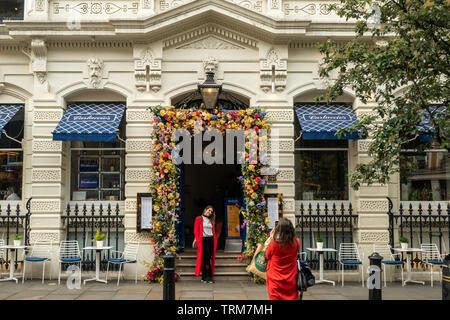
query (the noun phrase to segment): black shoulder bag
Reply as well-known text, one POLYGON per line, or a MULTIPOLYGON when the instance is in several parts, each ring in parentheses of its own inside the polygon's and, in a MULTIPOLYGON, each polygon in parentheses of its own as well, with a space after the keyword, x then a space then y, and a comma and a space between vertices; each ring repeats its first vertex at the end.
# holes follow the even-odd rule
POLYGON ((307 288, 313 286, 315 283, 315 278, 309 266, 305 261, 304 264, 301 260, 300 249, 298 245, 297 239, 296 238, 297 249, 298 247, 297 258, 297 288, 299 292, 300 290, 300 300, 302 300, 304 291, 307 291, 307 288))

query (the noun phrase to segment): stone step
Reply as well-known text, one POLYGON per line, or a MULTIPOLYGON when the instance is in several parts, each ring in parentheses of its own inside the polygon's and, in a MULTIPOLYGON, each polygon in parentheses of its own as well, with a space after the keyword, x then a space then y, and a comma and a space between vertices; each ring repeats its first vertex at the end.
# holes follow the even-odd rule
MULTIPOLYGON (((234 258, 223 258, 219 259, 216 259, 216 264, 240 264, 245 265, 245 262, 240 261, 234 258)), ((184 258, 180 259, 177 259, 176 262, 177 265, 184 264, 195 264, 196 262, 196 258, 184 258)))
MULTIPOLYGON (((246 266, 224 266, 216 265, 215 267, 215 271, 218 272, 246 272, 246 266)), ((195 272, 195 266, 182 266, 184 267, 177 266, 176 269, 176 271, 180 273, 185 272, 195 272)))
MULTIPOLYGON (((216 271, 218 272, 215 271, 214 275, 214 279, 217 280, 251 280, 251 278, 247 272, 232 272, 226 271, 228 272, 222 271, 223 272, 216 271)), ((200 277, 196 277, 195 275, 195 271, 191 271, 193 272, 180 272, 180 281, 185 280, 199 280, 202 278, 200 277)))

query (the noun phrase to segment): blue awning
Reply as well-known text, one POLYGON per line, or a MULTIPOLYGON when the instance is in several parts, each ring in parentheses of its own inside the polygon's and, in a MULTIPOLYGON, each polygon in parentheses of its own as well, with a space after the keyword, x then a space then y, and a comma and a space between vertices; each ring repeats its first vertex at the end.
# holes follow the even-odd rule
POLYGON ((88 103, 84 104, 70 104, 67 109, 57 127, 53 132, 53 140, 68 141, 116 141, 119 126, 125 110, 125 105, 120 103, 88 103))
POLYGON ((24 105, 0 105, 0 134, 1 136, 2 132, 3 129, 6 125, 15 115, 23 106, 24 105))
POLYGON ((439 106, 430 106, 430 110, 432 114, 430 114, 426 109, 423 114, 424 118, 416 128, 418 129, 419 133, 419 137, 420 141, 424 142, 428 142, 434 139, 432 132, 434 132, 434 128, 431 123, 431 119, 432 117, 437 118, 445 118, 446 116, 446 110, 447 110, 446 106, 441 105, 439 106))
MULTIPOLYGON (((306 140, 339 139, 338 137, 336 133, 339 129, 349 127, 357 123, 357 119, 356 115, 351 106, 344 104, 333 104, 329 105, 319 104, 296 104, 295 109, 302 131, 302 138, 306 140)), ((341 138, 340 139, 360 139, 359 134, 356 132, 341 138)))

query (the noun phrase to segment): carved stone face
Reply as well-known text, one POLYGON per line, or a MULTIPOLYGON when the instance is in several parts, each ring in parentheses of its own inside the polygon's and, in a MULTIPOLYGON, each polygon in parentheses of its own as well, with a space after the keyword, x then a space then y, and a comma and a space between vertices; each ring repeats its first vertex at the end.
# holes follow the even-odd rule
POLYGON ((88 60, 88 71, 89 75, 90 83, 92 87, 96 87, 99 85, 102 78, 103 68, 103 62, 101 59, 97 58, 92 58, 88 60))

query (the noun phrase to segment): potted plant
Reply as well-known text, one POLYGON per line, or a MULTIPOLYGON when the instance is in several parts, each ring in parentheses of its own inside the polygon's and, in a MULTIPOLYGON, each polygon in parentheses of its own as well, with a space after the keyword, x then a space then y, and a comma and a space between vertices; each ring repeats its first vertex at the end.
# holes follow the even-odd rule
POLYGON ((402 249, 407 249, 408 247, 409 240, 405 237, 400 237, 399 241, 400 241, 402 249))
POLYGON ((106 237, 106 235, 98 230, 97 231, 94 237, 94 238, 96 241, 96 247, 98 248, 102 248, 103 246, 103 241, 106 237))
POLYGON ((15 247, 17 247, 21 245, 21 239, 23 239, 23 235, 21 234, 12 234, 12 236, 13 242, 15 247))
POLYGON ((316 237, 316 241, 317 249, 321 250, 322 248, 323 250, 323 242, 324 242, 323 238, 318 237, 317 239, 316 237))

